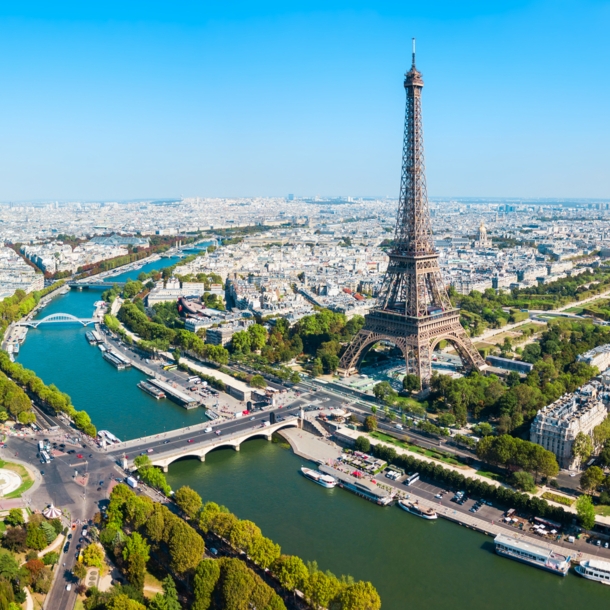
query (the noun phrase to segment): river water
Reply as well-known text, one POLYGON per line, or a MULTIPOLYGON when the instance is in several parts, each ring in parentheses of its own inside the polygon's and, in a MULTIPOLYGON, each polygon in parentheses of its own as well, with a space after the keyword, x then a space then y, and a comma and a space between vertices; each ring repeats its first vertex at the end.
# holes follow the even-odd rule
MULTIPOLYGON (((280 544, 285 553, 297 554, 305 560, 317 560, 320 568, 372 581, 380 593, 384 610, 401 610, 409 608, 472 610, 494 609, 583 608, 589 610, 606 609, 610 600, 610 589, 572 574, 564 578, 494 555, 492 539, 441 519, 431 523, 392 507, 382 508, 341 489, 327 490, 298 475, 302 460, 280 445, 261 440, 244 442, 239 453, 226 448, 208 454, 204 463, 190 458, 171 464, 167 478, 174 489, 189 484, 205 499, 225 504, 241 518, 251 519, 262 528, 263 533, 280 544)), ((187 411, 168 400, 157 401, 135 387, 143 375, 136 370, 118 371, 102 359, 100 351, 86 342, 83 327, 57 324, 30 330, 17 360, 70 395, 76 408, 87 410, 98 428, 107 429, 125 440, 204 420, 203 409, 187 411)), ((70 292, 53 300, 38 316, 59 312, 89 317, 101 292, 95 291, 70 292)), ((175 263, 172 258, 145 265, 144 271, 175 263)), ((126 274, 134 280, 141 270, 126 274)), ((113 279, 125 280, 124 273, 113 279)))

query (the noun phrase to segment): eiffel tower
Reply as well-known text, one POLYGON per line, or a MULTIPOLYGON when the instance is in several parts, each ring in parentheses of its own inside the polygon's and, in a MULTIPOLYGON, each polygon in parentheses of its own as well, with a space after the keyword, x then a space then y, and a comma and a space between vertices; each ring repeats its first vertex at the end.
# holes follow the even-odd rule
POLYGON ((428 387, 431 376, 431 356, 436 345, 443 340, 449 341, 456 349, 466 367, 482 370, 487 366, 478 352, 473 346, 460 323, 458 309, 453 307, 446 291, 433 242, 425 176, 421 99, 423 79, 415 64, 415 39, 413 39, 412 66, 405 76, 406 104, 400 194, 393 247, 389 254, 388 266, 375 308, 365 316, 365 325, 354 338, 342 356, 339 371, 346 376, 354 372, 367 351, 376 343, 383 340, 391 342, 401 350, 405 359, 407 372, 418 374, 423 388, 428 387))

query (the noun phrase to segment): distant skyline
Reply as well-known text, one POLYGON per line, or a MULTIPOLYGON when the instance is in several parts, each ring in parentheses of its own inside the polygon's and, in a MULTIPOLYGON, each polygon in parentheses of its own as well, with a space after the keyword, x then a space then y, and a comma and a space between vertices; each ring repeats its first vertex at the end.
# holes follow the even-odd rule
POLYGON ((610 199, 610 47, 610 2, 590 0, 423 2, 329 2, 101 2, 90 4, 65 2, 0 5, 0 76, 0 201, 56 200, 116 200, 175 197, 285 196, 289 193, 328 196, 398 196, 404 112, 403 75, 410 65, 411 37, 417 37, 417 65, 424 75, 423 108, 428 188, 430 197, 610 199))

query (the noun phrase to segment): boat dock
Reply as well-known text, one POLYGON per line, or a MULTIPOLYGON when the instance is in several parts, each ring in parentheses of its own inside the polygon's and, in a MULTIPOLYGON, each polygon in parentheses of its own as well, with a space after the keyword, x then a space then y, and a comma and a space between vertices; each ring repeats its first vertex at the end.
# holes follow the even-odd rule
POLYGON ((189 395, 168 383, 159 380, 155 378, 150 378, 148 382, 163 392, 168 397, 187 409, 197 408, 200 403, 189 395))
POLYGON ((161 399, 166 398, 166 394, 161 390, 151 383, 144 381, 140 381, 137 385, 140 389, 153 397, 157 399, 161 399))
POLYGON ((358 478, 342 471, 326 465, 319 465, 319 471, 329 475, 338 480, 338 485, 354 493, 359 496, 383 506, 387 506, 394 502, 395 496, 366 478, 358 478))
POLYGON ((117 368, 117 370, 124 370, 131 367, 131 362, 121 354, 111 349, 108 349, 102 353, 104 359, 117 368))

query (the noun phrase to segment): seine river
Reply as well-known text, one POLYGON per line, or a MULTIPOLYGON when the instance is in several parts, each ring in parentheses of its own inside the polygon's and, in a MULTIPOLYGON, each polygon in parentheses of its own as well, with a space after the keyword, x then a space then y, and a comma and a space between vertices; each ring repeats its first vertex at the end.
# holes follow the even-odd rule
MULTIPOLYGON (((492 539, 440 519, 432 524, 393 507, 381 508, 340 489, 326 490, 297 474, 303 461, 282 446, 262 440, 244 442, 239 453, 229 449, 209 453, 204 464, 191 458, 171 464, 167 478, 174 489, 186 484, 197 490, 203 498, 225 504, 240 517, 254 521, 288 553, 297 554, 305 560, 317 560, 320 568, 372 581, 380 593, 384 610, 403 610, 409 608, 469 610, 531 608, 581 608, 606 610, 610 599, 610 589, 572 574, 564 578, 494 555, 492 539)), ((143 376, 136 370, 118 372, 102 358, 99 350, 86 342, 83 327, 57 324, 30 330, 17 360, 34 371, 47 383, 53 383, 71 396, 76 408, 87 410, 98 428, 109 430, 121 438, 129 439, 204 420, 203 410, 187 411, 167 400, 155 401, 135 386, 143 376)), ((100 299, 100 291, 70 292, 53 300, 39 316, 59 311, 89 318, 95 300, 100 299)), ((146 265, 144 271, 175 263, 173 258, 146 265)), ((140 270, 126 274, 135 279, 140 270)))

